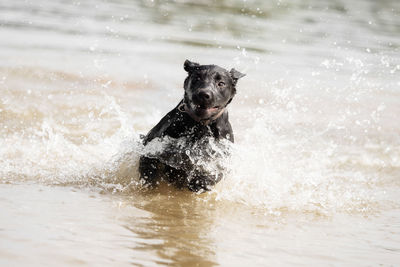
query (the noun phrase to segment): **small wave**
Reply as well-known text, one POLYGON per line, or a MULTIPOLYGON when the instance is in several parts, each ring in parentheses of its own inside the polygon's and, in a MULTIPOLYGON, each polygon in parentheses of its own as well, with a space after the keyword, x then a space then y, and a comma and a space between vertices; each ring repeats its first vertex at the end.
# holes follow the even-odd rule
MULTIPOLYGON (((287 100, 275 101, 284 96, 278 95, 272 102, 272 110, 265 107, 253 108, 251 113, 237 114, 244 126, 235 131, 237 142, 230 147, 230 157, 224 155, 225 149, 211 141, 212 149, 217 154, 207 154, 211 161, 203 161, 203 154, 193 148, 189 159, 211 170, 226 168, 228 173, 212 192, 198 198, 202 201, 233 203, 255 208, 261 213, 270 214, 295 213, 299 212, 326 215, 341 212, 371 213, 381 209, 399 205, 396 195, 399 190, 400 159, 398 143, 380 133, 378 124, 368 123, 357 125, 358 133, 348 125, 330 120, 325 122, 320 120, 309 121, 296 118, 302 114, 290 105, 279 105, 287 100), (374 138, 374 134, 380 134, 378 138, 374 138), (243 119, 249 115, 251 119, 243 119)), ((0 99, 0 113, 3 124, 0 130, 0 181, 4 183, 37 182, 52 185, 81 186, 123 194, 134 194, 142 191, 138 173, 138 160, 143 153, 156 152, 162 147, 173 145, 179 147, 180 140, 164 139, 145 150, 138 135, 148 131, 160 117, 153 112, 125 111, 115 98, 99 91, 79 92, 73 91, 67 105, 65 91, 58 95, 53 91, 52 98, 40 91, 24 92, 22 100, 13 89, 0 99)), ((307 103, 305 98, 291 98, 292 103, 300 109, 307 103)), ((178 164, 180 159, 169 157, 167 164, 178 164)), ((381 110, 378 104, 376 115, 381 110)))

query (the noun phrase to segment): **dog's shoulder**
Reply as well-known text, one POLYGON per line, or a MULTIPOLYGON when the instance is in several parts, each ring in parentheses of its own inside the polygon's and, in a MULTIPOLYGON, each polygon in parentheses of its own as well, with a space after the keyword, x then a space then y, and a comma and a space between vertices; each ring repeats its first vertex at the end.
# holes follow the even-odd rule
POLYGON ((211 129, 215 137, 219 139, 226 139, 232 142, 233 144, 234 140, 234 137, 232 127, 229 121, 229 118, 228 111, 224 111, 224 113, 216 120, 210 126, 211 129))
POLYGON ((144 141, 145 146, 149 142, 155 138, 161 138, 167 136, 174 138, 178 138, 185 134, 192 126, 193 128, 193 122, 187 114, 179 110, 180 102, 179 105, 169 112, 160 120, 158 124, 151 129, 149 133, 145 136, 144 141))

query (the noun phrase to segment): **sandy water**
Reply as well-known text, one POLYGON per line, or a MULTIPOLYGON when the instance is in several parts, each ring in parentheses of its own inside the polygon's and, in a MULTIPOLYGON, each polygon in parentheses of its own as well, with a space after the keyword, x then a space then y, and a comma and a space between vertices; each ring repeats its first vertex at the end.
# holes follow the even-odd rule
POLYGON ((400 63, 400 4, 396 1, 217 1, 114 1, 53 1, 1 1, 0 9, 0 264, 5 266, 84 265, 146 266, 165 265, 233 266, 314 265, 358 266, 373 265, 396 266, 400 260, 400 63), (205 64, 214 63, 227 68, 234 67, 248 75, 239 82, 237 95, 229 108, 236 141, 226 165, 230 173, 211 193, 196 195, 164 186, 153 192, 144 192, 138 184, 137 161, 142 150, 139 135, 144 134, 181 100, 184 74, 182 63, 187 58, 205 64))

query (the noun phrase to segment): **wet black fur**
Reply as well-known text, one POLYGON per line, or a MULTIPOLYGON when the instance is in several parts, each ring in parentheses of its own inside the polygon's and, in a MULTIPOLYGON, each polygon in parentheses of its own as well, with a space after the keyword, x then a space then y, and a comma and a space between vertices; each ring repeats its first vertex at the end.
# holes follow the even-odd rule
MULTIPOLYGON (((201 65, 186 60, 184 64, 184 69, 188 72, 188 76, 185 80, 184 85, 185 92, 184 99, 157 124, 144 138, 143 142, 145 146, 151 141, 156 138, 161 138, 165 137, 178 138, 184 137, 190 145, 208 137, 213 137, 217 140, 226 139, 234 143, 233 131, 228 119, 228 112, 225 108, 231 101, 236 92, 236 81, 244 75, 233 69, 229 71, 215 65, 201 65), (218 112, 210 113, 208 108, 214 108, 223 114, 216 118, 211 115, 218 112), (186 105, 186 112, 183 111, 182 104, 186 105)), ((140 177, 146 185, 152 186, 156 186, 161 178, 179 188, 187 187, 190 190, 195 192, 202 191, 209 191, 222 177, 222 173, 213 174, 198 170, 193 166, 186 166, 192 164, 190 161, 183 161, 181 168, 172 167, 162 162, 156 157, 151 157, 144 155, 140 159, 139 169, 140 177), (191 180, 188 179, 188 169, 195 170, 191 175, 191 180)))

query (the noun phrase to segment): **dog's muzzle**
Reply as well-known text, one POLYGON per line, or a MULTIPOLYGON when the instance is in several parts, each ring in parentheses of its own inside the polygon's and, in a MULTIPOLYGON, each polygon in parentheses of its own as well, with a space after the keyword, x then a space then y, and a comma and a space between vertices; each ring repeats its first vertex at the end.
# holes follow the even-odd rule
POLYGON ((204 108, 205 112, 215 113, 209 117, 205 118, 202 118, 197 115, 196 116, 196 112, 189 108, 187 104, 183 101, 182 102, 178 107, 178 110, 181 112, 187 113, 192 119, 204 125, 208 125, 209 124, 213 121, 220 117, 223 113, 226 107, 227 106, 225 106, 221 108, 215 108, 217 107, 205 109, 204 108))

